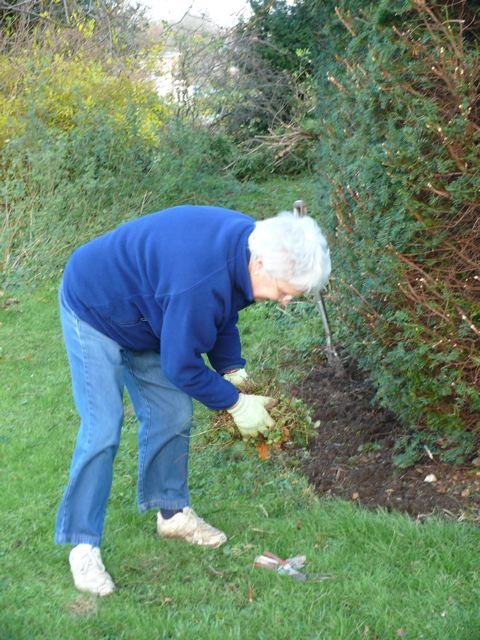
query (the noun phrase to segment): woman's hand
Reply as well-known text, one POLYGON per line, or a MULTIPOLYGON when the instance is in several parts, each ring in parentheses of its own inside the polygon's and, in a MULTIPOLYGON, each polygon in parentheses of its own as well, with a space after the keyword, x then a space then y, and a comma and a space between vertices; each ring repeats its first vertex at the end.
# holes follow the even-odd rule
POLYGON ((232 416, 244 440, 250 437, 255 437, 260 434, 264 434, 274 425, 274 421, 267 410, 272 408, 278 403, 275 399, 263 396, 241 394, 240 394, 238 402, 232 407, 227 410, 232 416))
POLYGON ((236 386, 238 389, 242 389, 252 382, 251 381, 245 369, 243 368, 226 371, 223 375, 224 379, 236 386))

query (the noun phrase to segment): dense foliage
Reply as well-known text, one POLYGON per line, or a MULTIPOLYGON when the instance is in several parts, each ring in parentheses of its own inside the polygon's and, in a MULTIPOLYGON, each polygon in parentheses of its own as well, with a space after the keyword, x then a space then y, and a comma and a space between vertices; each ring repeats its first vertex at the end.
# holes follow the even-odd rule
POLYGON ((80 243, 132 216, 188 200, 192 202, 220 201, 222 187, 234 181, 219 174, 225 162, 222 138, 195 124, 175 118, 173 107, 156 94, 151 71, 158 49, 151 51, 150 55, 109 56, 95 43, 94 30, 86 22, 78 22, 75 28, 42 25, 27 32, 12 34, 0 55, 0 170, 4 219, 0 229, 0 262, 4 283, 35 276, 59 272, 72 249, 80 243))
POLYGON ((0 5, 0 36, 3 46, 9 48, 18 44, 18 40, 25 42, 33 35, 37 37, 45 30, 50 33, 52 25, 61 30, 87 30, 90 34, 95 47, 111 54, 122 55, 138 49, 139 34, 144 30, 146 23, 141 5, 125 0, 1 0, 0 5))
POLYGON ((331 88, 320 114, 323 125, 320 176, 331 196, 326 214, 336 266, 333 292, 342 340, 370 373, 378 389, 377 399, 411 425, 422 425, 448 432, 457 428, 480 428, 480 249, 479 206, 480 180, 478 146, 480 139, 480 114, 478 100, 479 57, 476 21, 468 13, 468 2, 440 3, 418 1, 374 3, 368 11, 360 12, 353 1, 336 10, 336 21, 343 24, 348 41, 343 33, 327 75, 331 88))

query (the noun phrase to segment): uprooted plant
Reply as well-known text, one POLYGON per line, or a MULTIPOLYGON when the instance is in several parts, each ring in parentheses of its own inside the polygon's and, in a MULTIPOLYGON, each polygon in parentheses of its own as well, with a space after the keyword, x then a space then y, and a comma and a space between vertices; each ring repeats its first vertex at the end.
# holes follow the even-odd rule
MULTIPOLYGON (((287 396, 274 382, 250 383, 243 391, 273 398, 278 402, 269 412, 275 423, 264 436, 260 435, 256 438, 251 438, 245 441, 245 446, 248 452, 257 452, 260 459, 268 459, 272 453, 307 445, 314 432, 319 426, 319 421, 313 421, 308 408, 300 399, 287 396)), ((209 441, 227 447, 243 439, 229 414, 223 411, 210 414, 210 427, 204 435, 209 441)))

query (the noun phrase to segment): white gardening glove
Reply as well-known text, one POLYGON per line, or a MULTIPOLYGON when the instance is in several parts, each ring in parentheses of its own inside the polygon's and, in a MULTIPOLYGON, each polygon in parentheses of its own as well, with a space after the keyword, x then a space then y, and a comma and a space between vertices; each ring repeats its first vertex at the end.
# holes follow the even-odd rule
POLYGON ((240 389, 244 388, 247 384, 251 382, 251 381, 245 369, 241 368, 234 371, 228 372, 223 374, 224 379, 231 383, 240 389))
POLYGON ((274 425, 274 421, 268 413, 267 408, 270 409, 278 402, 272 398, 261 396, 244 394, 240 393, 239 400, 235 406, 227 410, 232 416, 244 440, 250 437, 255 437, 268 431, 268 429, 274 425))

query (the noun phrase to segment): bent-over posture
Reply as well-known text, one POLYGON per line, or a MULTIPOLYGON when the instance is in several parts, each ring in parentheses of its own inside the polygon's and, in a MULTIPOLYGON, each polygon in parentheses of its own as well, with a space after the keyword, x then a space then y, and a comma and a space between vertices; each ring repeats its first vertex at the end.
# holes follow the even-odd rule
POLYGON ((174 207, 133 220, 77 249, 67 264, 59 294, 62 326, 71 372, 74 399, 81 421, 67 486, 57 514, 55 542, 74 546, 68 558, 76 587, 104 597, 116 588, 102 561, 100 551, 105 516, 123 417, 123 391, 126 386, 139 422, 138 501, 139 511, 157 510, 157 527, 160 537, 184 539, 188 543, 217 547, 226 541, 226 535, 200 518, 189 506, 187 467, 193 398, 214 410, 228 410, 244 438, 257 436, 273 425, 269 398, 241 393, 242 384, 247 380, 237 325, 239 311, 256 301, 275 300, 286 305, 293 297, 323 288, 331 272, 327 243, 313 219, 286 213, 259 222, 239 212, 216 207, 187 205, 174 207), (206 354, 212 368, 207 367, 201 355, 206 354))

